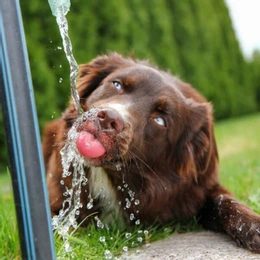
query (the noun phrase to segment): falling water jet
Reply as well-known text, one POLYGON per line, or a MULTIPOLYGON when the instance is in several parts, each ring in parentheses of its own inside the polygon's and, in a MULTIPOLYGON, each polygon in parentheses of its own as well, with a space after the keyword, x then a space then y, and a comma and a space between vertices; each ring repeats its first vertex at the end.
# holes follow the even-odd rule
POLYGON ((70 68, 70 79, 71 93, 73 101, 77 111, 80 115, 83 111, 80 104, 80 98, 76 88, 78 75, 79 67, 74 57, 72 50, 72 45, 69 37, 68 30, 68 23, 66 17, 66 15, 70 9, 70 0, 48 0, 52 13, 56 18, 56 19, 62 39, 64 52, 65 52, 67 60, 68 60, 70 68))

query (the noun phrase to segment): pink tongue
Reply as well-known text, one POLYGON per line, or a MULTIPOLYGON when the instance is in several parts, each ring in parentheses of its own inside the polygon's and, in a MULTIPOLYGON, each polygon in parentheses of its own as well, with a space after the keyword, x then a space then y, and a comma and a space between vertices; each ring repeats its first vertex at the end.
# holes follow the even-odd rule
POLYGON ((84 131, 83 131, 81 132, 80 132, 78 137, 76 141, 76 145, 80 154, 87 158, 96 158, 100 157, 105 154, 106 151, 104 147, 93 135, 88 132, 84 131))

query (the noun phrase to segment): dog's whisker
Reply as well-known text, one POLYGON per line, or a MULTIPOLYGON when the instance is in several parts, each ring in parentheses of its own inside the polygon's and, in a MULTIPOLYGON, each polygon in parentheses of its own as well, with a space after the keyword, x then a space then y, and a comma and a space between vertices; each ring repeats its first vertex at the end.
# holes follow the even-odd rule
POLYGON ((138 156, 132 152, 136 159, 140 161, 138 162, 140 162, 152 172, 150 173, 152 173, 157 177, 160 184, 164 189, 164 186, 159 175, 155 172, 157 171, 153 171, 155 170, 153 169, 142 159, 138 156))
POLYGON ((138 169, 139 172, 141 177, 141 188, 143 188, 143 183, 144 185, 143 179, 144 181, 144 176, 143 172, 144 174, 144 170, 142 166, 143 165, 139 165, 137 159, 134 155, 135 154, 131 154, 132 158, 131 158, 135 164, 137 169, 138 169))

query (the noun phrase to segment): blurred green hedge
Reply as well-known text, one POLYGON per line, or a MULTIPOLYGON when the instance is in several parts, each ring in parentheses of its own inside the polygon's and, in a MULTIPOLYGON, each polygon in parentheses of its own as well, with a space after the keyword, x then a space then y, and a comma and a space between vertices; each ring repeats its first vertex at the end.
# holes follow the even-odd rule
MULTIPOLYGON (((245 61, 240 50, 224 0, 151 0, 147 1, 135 0, 73 0, 71 10, 68 15, 70 34, 76 59, 80 63, 85 63, 99 54, 114 51, 124 54, 146 59, 179 76, 184 80, 190 82, 206 96, 214 105, 216 119, 240 115, 251 112, 256 111, 259 104, 259 70, 255 69, 258 63, 249 63, 245 61)), ((47 0, 27 0, 21 2, 25 30, 28 47, 39 118, 41 127, 47 121, 59 116, 66 105, 70 95, 69 84, 69 71, 67 62, 61 46, 61 40, 55 20, 50 11, 47 0)), ((5 151, 0 151, 0 160, 5 162, 5 151)), ((0 145, 3 146, 3 130, 0 129, 0 145)))

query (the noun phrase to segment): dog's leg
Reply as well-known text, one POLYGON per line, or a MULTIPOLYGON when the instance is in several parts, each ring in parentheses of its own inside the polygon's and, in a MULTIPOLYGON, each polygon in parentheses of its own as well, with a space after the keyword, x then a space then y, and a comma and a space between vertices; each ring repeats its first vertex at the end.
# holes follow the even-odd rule
POLYGON ((255 213, 247 207, 236 200, 230 195, 230 193, 220 186, 218 184, 210 193, 208 198, 206 202, 199 215, 199 222, 206 228, 217 231, 223 231, 230 235, 237 243, 238 245, 248 249, 252 251, 260 253, 260 216, 255 213))

